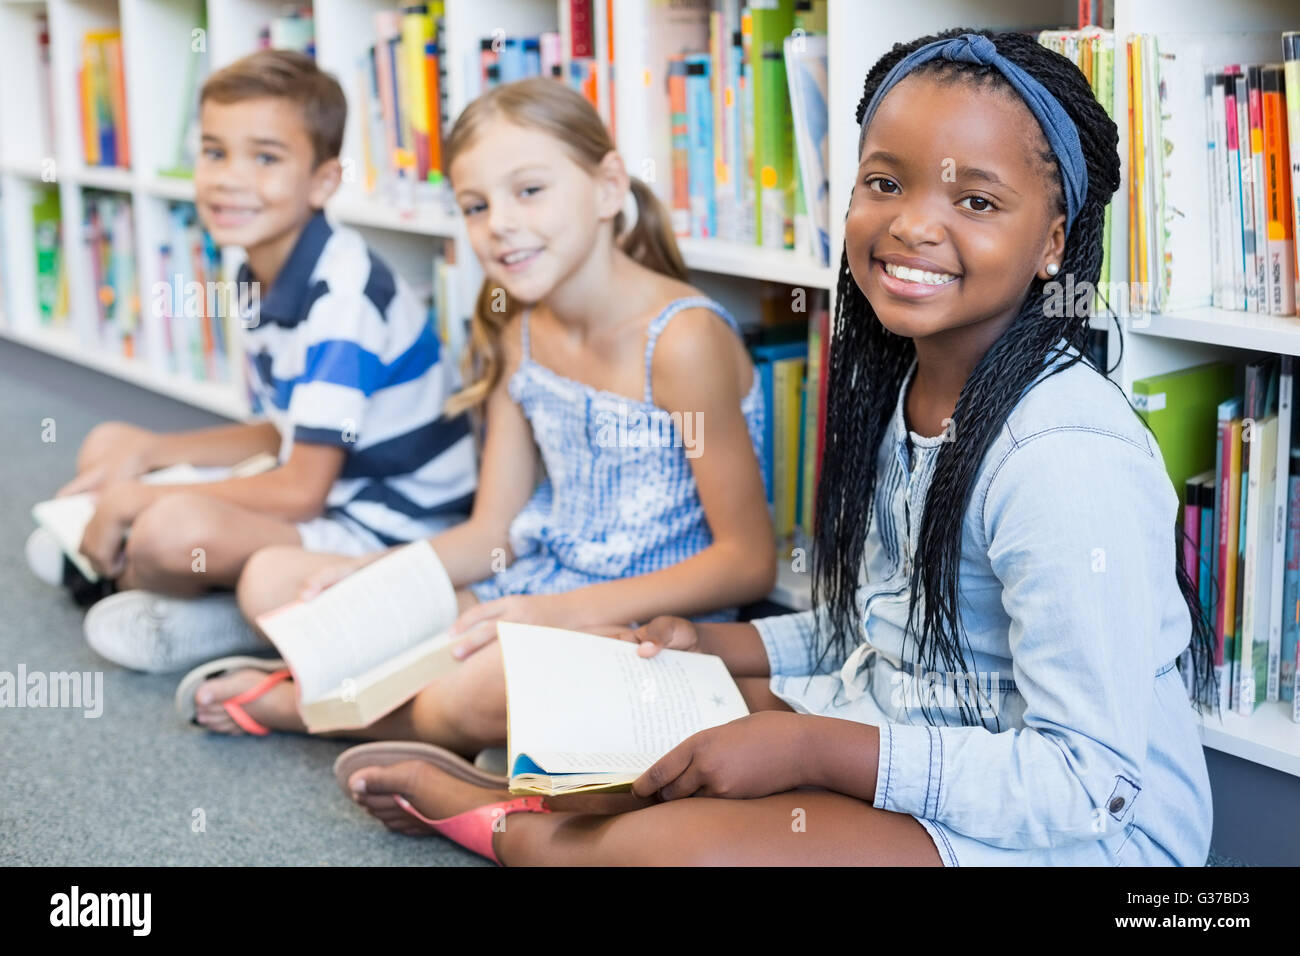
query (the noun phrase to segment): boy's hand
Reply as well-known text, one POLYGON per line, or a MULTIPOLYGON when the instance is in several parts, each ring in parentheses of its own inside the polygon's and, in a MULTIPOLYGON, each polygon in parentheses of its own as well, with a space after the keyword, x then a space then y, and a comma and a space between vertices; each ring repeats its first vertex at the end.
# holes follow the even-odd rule
POLYGON ((83 445, 78 457, 78 474, 56 492, 56 497, 96 490, 115 482, 129 482, 150 470, 149 449, 157 440, 158 436, 149 430, 121 424, 99 427, 83 445))
POLYGON ((95 511, 85 530, 79 550, 85 555, 94 569, 104 577, 115 578, 123 571, 125 563, 124 541, 129 528, 136 518, 155 498, 156 490, 138 482, 124 482, 107 486, 98 496, 95 511))
POLYGON ((755 798, 788 791, 803 785, 806 779, 803 758, 807 750, 804 740, 806 723, 799 714, 774 711, 761 711, 692 735, 655 763, 632 783, 632 793, 642 797, 656 795, 664 801, 694 796, 736 798, 755 798))
POLYGON ((684 618, 668 616, 661 616, 653 619, 647 624, 637 628, 623 631, 615 635, 618 639, 638 643, 638 654, 642 657, 649 658, 657 654, 661 648, 666 648, 691 652, 699 652, 699 637, 694 623, 684 618))
POLYGON ((473 605, 459 616, 450 629, 451 635, 463 637, 453 648, 453 657, 463 660, 497 638, 497 624, 501 621, 559 627, 581 628, 581 623, 573 620, 572 601, 564 602, 565 595, 513 595, 473 605))
POLYGON ((304 580, 299 595, 300 600, 309 601, 325 590, 364 567, 389 553, 388 549, 352 558, 342 557, 336 562, 317 570, 304 580))

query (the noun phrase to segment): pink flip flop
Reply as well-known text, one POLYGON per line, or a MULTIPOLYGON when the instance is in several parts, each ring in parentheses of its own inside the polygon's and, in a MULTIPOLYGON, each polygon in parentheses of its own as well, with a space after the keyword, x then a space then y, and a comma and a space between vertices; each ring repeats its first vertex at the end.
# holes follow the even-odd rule
POLYGON ((178 686, 174 703, 183 720, 197 725, 194 695, 200 685, 210 679, 234 670, 253 669, 267 672, 267 676, 249 689, 222 702, 222 707, 236 724, 247 733, 257 736, 268 736, 272 731, 246 713, 243 706, 259 698, 284 680, 291 678, 291 673, 280 659, 235 656, 218 659, 199 666, 187 673, 178 686))
MULTIPOLYGON (((464 758, 446 749, 422 742, 391 741, 358 745, 343 752, 334 763, 334 772, 340 788, 351 798, 352 794, 348 781, 356 771, 371 766, 386 766, 412 759, 423 760, 460 779, 488 789, 506 789, 507 777, 486 773, 464 758)), ((402 795, 394 794, 394 802, 412 817, 429 826, 440 834, 496 863, 500 863, 492 847, 493 833, 498 829, 497 822, 510 814, 520 812, 551 812, 539 795, 488 804, 443 820, 433 820, 423 815, 402 795)))
POLYGON ((507 815, 520 812, 543 813, 552 812, 541 796, 530 796, 484 805, 443 820, 433 820, 423 815, 399 794, 394 796, 394 801, 405 811, 416 819, 430 826, 441 835, 501 866, 493 848, 493 833, 505 827, 496 825, 507 815))

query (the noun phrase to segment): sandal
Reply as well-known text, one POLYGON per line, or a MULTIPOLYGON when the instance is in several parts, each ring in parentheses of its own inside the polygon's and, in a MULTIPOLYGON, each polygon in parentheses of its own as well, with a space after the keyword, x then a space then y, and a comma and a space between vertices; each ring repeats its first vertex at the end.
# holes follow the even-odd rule
MULTIPOLYGON (((508 782, 506 777, 485 772, 466 759, 446 749, 427 743, 394 741, 357 745, 343 752, 333 766, 338 785, 349 797, 353 795, 347 783, 354 772, 368 766, 386 766, 412 759, 422 760, 458 778, 485 788, 504 789, 508 782)), ((422 815, 402 794, 393 794, 394 802, 411 816, 434 829, 438 833, 500 865, 492 845, 492 835, 498 829, 497 822, 513 812, 552 812, 538 795, 485 805, 443 820, 434 820, 422 815)))
POLYGON ((505 828, 503 823, 499 828, 496 821, 503 821, 506 815, 519 812, 548 813, 552 812, 541 796, 530 796, 484 805, 442 820, 433 820, 423 815, 400 794, 396 794, 393 799, 402 809, 443 836, 501 866, 501 862, 496 856, 493 845, 493 833, 505 828))
POLYGON ((197 667, 184 676, 176 690, 175 703, 177 711, 186 722, 199 726, 196 716, 195 693, 200 685, 210 679, 234 670, 253 669, 267 672, 267 676, 249 689, 222 702, 222 707, 236 724, 248 734, 267 737, 272 731, 254 719, 243 709, 243 705, 259 698, 281 682, 292 677, 282 659, 241 656, 219 658, 197 667))
POLYGON ((464 781, 489 789, 508 789, 508 780, 506 776, 485 771, 459 755, 440 747, 428 743, 404 741, 389 741, 362 744, 348 748, 336 759, 333 769, 340 788, 351 798, 348 780, 358 770, 368 766, 387 766, 409 760, 422 760, 464 781))

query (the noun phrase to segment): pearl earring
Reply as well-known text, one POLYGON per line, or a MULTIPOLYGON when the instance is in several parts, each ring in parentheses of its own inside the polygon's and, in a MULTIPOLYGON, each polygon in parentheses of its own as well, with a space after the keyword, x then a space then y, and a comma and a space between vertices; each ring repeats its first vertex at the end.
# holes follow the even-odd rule
POLYGON ((1048 263, 1044 270, 1051 276, 1055 276, 1059 271, 1059 265, 1055 263, 1048 263))

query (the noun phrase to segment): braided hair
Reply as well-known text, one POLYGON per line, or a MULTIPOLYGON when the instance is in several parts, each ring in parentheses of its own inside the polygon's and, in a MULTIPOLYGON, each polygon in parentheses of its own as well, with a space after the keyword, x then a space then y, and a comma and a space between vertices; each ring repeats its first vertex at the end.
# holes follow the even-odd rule
MULTIPOLYGON (((917 642, 917 663, 929 671, 964 672, 958 604, 962 521, 984 456, 1011 411, 1050 359, 1063 359, 1049 375, 1080 362, 1104 375, 1086 356, 1090 309, 1059 317, 1046 305, 1051 290, 1035 277, 1015 318, 977 363, 961 391, 952 417, 960 423, 962 441, 941 444, 926 501, 910 582, 910 596, 904 648, 909 635, 917 642)), ((913 340, 887 330, 852 277, 844 249, 837 282, 837 307, 829 355, 827 412, 823 469, 818 487, 813 558, 813 605, 824 610, 817 623, 822 652, 843 659, 858 640, 858 614, 855 599, 877 484, 877 452, 893 414, 902 382, 916 354, 913 340)), ((1067 236, 1060 271, 1096 286, 1102 262, 1104 210, 1120 181, 1117 128, 1092 93, 1086 79, 1073 63, 1024 34, 955 29, 894 46, 868 72, 856 114, 858 124, 882 80, 899 61, 922 45, 972 32, 988 36, 1001 54, 1028 72, 1059 101, 1077 127, 1088 176, 1087 196, 1067 236)), ((1198 708, 1212 697, 1212 632, 1181 558, 1181 543, 1175 526, 1169 554, 1193 623, 1191 655, 1193 694, 1198 708)), ((992 66, 936 59, 913 71, 942 83, 964 83, 1016 95, 1001 73, 992 66)), ((1059 168, 1043 137, 1039 156, 1049 168, 1059 214, 1065 211, 1059 168)), ((961 694, 961 723, 980 723, 961 694)))

